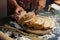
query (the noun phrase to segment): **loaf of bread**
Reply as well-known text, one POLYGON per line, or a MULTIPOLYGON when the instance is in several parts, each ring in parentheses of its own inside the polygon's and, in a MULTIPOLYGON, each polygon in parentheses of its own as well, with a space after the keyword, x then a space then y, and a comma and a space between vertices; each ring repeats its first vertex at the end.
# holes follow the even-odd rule
POLYGON ((55 22, 53 20, 46 17, 41 17, 35 16, 37 17, 34 17, 31 19, 24 22, 26 24, 24 25, 28 25, 26 26, 33 29, 38 29, 36 30, 43 29, 50 29, 54 27, 55 26, 55 22))
POLYGON ((21 12, 20 16, 19 14, 19 19, 21 19, 17 22, 22 25, 23 25, 28 28, 36 30, 45 29, 52 29, 55 25, 55 24, 54 20, 45 16, 39 16, 35 15, 35 13, 34 12, 30 12, 26 13, 27 12, 21 12))

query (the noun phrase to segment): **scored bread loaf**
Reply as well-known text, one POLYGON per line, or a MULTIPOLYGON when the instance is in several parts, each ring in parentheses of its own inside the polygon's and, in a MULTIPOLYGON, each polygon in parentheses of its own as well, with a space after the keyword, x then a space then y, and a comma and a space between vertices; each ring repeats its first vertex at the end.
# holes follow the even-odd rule
POLYGON ((25 24, 26 26, 27 24, 27 27, 35 29, 46 29, 53 28, 55 24, 53 20, 43 16, 40 17, 36 16, 31 19, 24 22, 25 24))
POLYGON ((19 15, 19 19, 21 19, 17 22, 20 24, 24 25, 24 26, 29 28, 32 29, 40 30, 41 29, 50 29, 54 27, 55 26, 55 22, 50 18, 50 20, 48 17, 44 16, 39 16, 35 15, 35 13, 34 12, 30 12, 26 13, 27 12, 21 12, 21 15, 19 15), (24 15, 24 13, 25 13, 25 14, 24 15))

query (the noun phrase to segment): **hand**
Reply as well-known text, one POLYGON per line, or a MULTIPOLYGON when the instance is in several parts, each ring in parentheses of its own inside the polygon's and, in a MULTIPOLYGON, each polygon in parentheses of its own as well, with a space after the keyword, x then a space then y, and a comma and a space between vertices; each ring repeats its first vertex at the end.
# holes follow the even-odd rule
POLYGON ((44 8, 46 4, 46 0, 39 0, 39 3, 37 4, 39 4, 37 8, 39 11, 39 9, 43 9, 44 8))
POLYGON ((18 6, 17 8, 16 6, 15 13, 20 14, 20 12, 24 11, 24 9, 22 7, 18 6))
POLYGON ((19 16, 22 11, 23 11, 25 10, 21 7, 19 6, 17 7, 16 7, 14 15, 14 17, 17 21, 19 18, 19 16))
POLYGON ((60 6, 60 0, 54 0, 54 2, 60 6))

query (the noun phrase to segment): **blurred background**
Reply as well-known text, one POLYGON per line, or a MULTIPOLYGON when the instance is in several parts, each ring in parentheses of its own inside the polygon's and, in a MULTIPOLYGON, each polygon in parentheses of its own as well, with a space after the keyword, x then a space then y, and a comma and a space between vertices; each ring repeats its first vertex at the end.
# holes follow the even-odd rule
POLYGON ((0 19, 5 17, 6 15, 7 17, 7 0, 0 0, 0 19))

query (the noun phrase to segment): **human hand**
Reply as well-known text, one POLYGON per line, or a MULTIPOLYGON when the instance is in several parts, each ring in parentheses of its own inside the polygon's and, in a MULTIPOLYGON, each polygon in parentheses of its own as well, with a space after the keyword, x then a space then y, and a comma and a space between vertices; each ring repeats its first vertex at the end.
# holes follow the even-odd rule
POLYGON ((19 19, 19 15, 20 15, 22 11, 23 11, 25 10, 21 7, 20 6, 16 7, 14 14, 14 17, 17 21, 19 19))
POLYGON ((39 9, 43 9, 44 8, 46 4, 46 0, 39 0, 37 8, 39 11, 39 9))
POLYGON ((46 4, 46 0, 32 0, 32 8, 35 9, 40 10, 44 8, 46 4))
POLYGON ((60 6, 60 0, 54 0, 54 2, 60 6))

